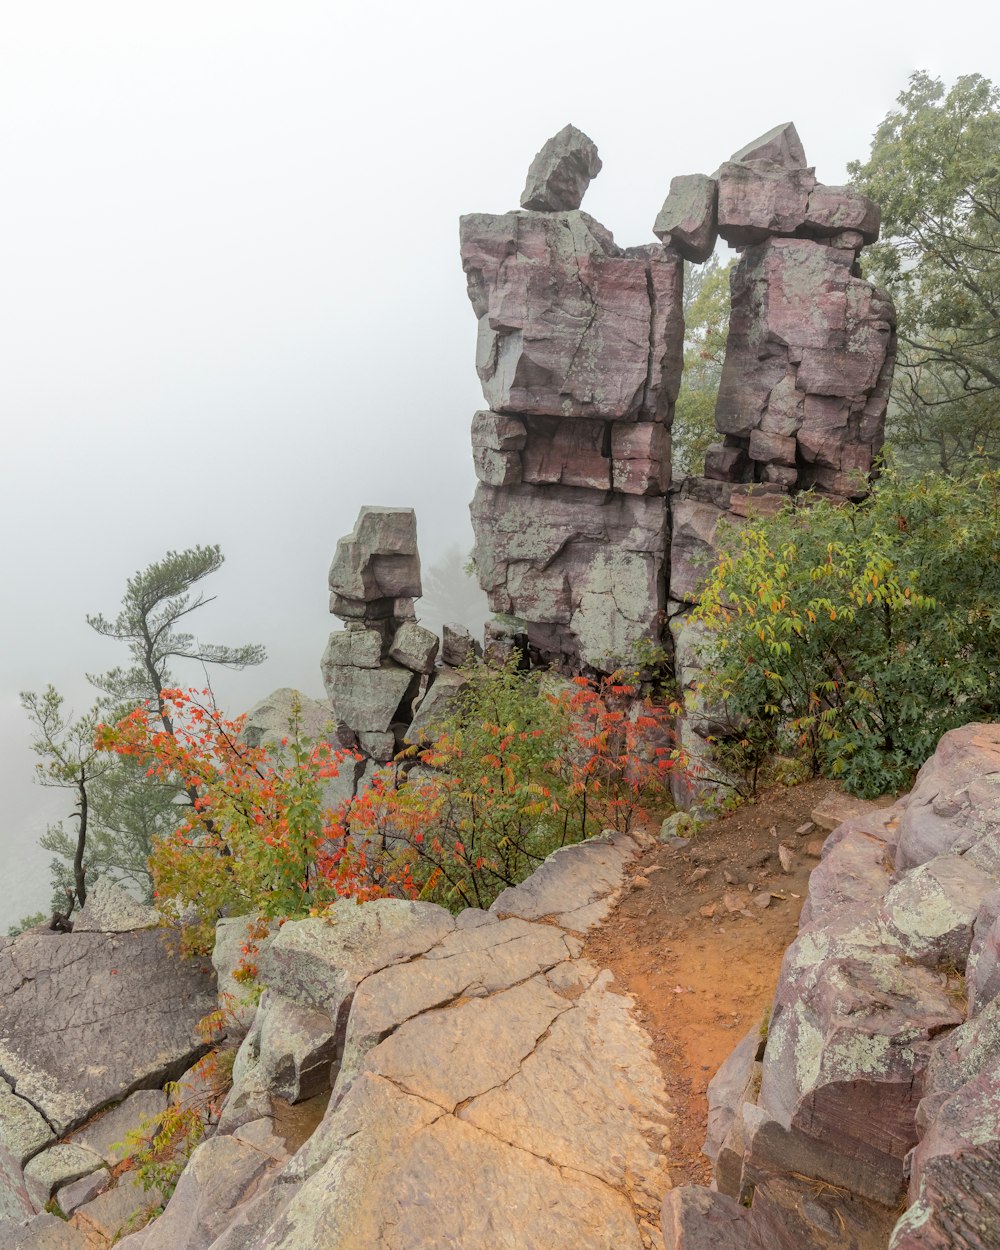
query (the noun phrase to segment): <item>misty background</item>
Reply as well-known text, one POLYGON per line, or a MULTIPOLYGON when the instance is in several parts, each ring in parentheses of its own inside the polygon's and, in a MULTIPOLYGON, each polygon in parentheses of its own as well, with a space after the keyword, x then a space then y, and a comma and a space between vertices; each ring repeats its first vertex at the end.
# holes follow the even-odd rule
MULTIPOLYGON (((840 183, 915 68, 946 78, 977 71, 997 80, 1000 20, 992 3, 950 4, 894 2, 847 11, 789 9, 777 17, 732 1, 697 10, 669 3, 445 2, 179 0, 171 5, 36 0, 0 7, 0 411, 3 421, 0 487, 4 589, 0 654, 0 928, 49 904, 48 855, 36 847, 47 822, 69 814, 72 795, 33 786, 30 729, 17 693, 54 683, 78 712, 94 700, 84 676, 125 660, 124 649, 88 628, 85 613, 115 614, 128 577, 172 549, 219 542, 228 562, 205 588, 218 599, 191 620, 202 641, 265 644, 268 663, 243 674, 213 673, 219 705, 234 715, 280 685, 322 697, 319 661, 330 628, 325 575, 338 537, 349 531, 362 504, 415 507, 424 568, 473 541, 466 508, 474 487, 468 424, 482 401, 474 367, 475 326, 458 257, 458 214, 516 208, 531 156, 569 120, 595 139, 605 166, 583 203, 625 246, 646 241, 673 174, 711 170, 755 135, 791 118, 822 181, 840 183)), ((201 673, 177 669, 179 680, 199 684, 201 673)))

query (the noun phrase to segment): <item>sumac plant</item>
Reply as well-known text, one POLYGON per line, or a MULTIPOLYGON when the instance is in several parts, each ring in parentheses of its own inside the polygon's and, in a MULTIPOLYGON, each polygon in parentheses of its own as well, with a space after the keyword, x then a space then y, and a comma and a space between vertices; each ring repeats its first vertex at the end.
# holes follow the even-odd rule
POLYGON ((118 723, 98 728, 99 746, 136 759, 149 775, 175 784, 194 797, 191 805, 179 806, 177 830, 155 841, 150 863, 160 911, 185 915, 184 946, 192 950, 211 950, 218 916, 255 912, 268 919, 309 915, 342 896, 363 900, 377 895, 414 893, 405 862, 379 873, 376 887, 365 865, 365 847, 350 840, 336 811, 323 805, 323 788, 348 752, 332 750, 327 743, 312 743, 303 735, 299 713, 293 711, 288 734, 273 754, 262 746, 250 747, 244 739, 245 717, 229 720, 221 715, 208 691, 163 690, 160 697, 172 720, 173 733, 164 732, 158 706, 141 705, 118 723))
POLYGON ((851 792, 868 797, 905 787, 945 731, 968 721, 1000 716, 1000 565, 996 541, 1000 528, 1000 472, 958 480, 933 474, 907 480, 888 470, 863 503, 835 505, 821 500, 748 525, 723 537, 724 552, 711 574, 696 614, 711 634, 704 660, 703 697, 726 710, 733 732, 724 749, 755 770, 767 756, 798 754, 815 770, 841 779, 851 792))
POLYGON ((664 784, 671 769, 681 766, 669 732, 675 709, 642 699, 636 687, 613 677, 596 682, 583 678, 555 688, 539 674, 523 673, 512 663, 499 667, 479 663, 465 671, 467 686, 432 732, 431 744, 412 750, 375 776, 373 784, 350 805, 344 823, 351 836, 366 847, 365 868, 369 889, 380 890, 393 876, 417 883, 421 894, 455 909, 488 906, 503 889, 521 881, 554 850, 610 827, 627 831, 649 801, 663 802, 664 784))

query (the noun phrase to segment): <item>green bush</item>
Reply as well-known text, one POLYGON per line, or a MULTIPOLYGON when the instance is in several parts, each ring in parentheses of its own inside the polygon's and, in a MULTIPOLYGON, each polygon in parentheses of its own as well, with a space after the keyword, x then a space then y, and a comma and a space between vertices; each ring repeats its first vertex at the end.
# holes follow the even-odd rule
POLYGON ((709 629, 702 697, 723 706, 733 731, 717 748, 726 763, 750 775, 768 757, 799 753, 815 772, 841 779, 849 792, 869 797, 906 787, 945 731, 970 721, 997 717, 1000 673, 1000 472, 959 480, 930 475, 905 482, 890 470, 862 504, 838 506, 820 499, 721 534, 724 552, 713 571, 696 613, 709 629))

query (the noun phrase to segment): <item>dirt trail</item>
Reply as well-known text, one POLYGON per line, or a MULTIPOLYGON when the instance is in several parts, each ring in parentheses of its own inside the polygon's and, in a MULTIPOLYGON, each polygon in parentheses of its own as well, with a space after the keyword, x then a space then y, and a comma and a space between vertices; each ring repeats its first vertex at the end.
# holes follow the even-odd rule
POLYGON ((744 1033, 760 1025, 770 1004, 784 952, 794 937, 810 871, 816 865, 826 832, 812 824, 811 810, 837 790, 829 781, 817 780, 789 789, 780 789, 699 830, 686 848, 674 849, 659 843, 637 861, 632 887, 604 925, 590 936, 585 954, 600 966, 612 969, 619 985, 634 995, 674 1100, 677 1117, 670 1165, 675 1184, 710 1182, 710 1163, 700 1154, 708 1120, 705 1093, 710 1080, 744 1033))

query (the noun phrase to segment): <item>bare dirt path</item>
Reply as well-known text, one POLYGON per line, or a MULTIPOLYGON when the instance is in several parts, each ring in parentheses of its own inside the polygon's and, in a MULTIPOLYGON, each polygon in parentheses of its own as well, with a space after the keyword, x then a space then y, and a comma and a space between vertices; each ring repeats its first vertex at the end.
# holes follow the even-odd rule
POLYGON ((830 781, 816 780, 795 787, 779 789, 698 831, 687 847, 674 849, 660 842, 638 859, 632 886, 612 915, 588 940, 585 956, 612 970, 619 985, 636 997, 639 1017, 652 1039, 677 1112, 670 1164, 674 1184, 710 1182, 710 1163, 700 1154, 708 1120, 705 1092, 712 1077, 744 1033, 762 1023, 770 1004, 784 952, 794 937, 810 871, 815 866, 826 831, 812 824, 811 811, 837 790, 830 781))

